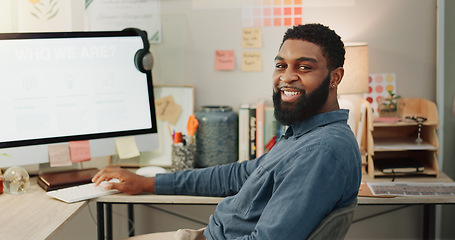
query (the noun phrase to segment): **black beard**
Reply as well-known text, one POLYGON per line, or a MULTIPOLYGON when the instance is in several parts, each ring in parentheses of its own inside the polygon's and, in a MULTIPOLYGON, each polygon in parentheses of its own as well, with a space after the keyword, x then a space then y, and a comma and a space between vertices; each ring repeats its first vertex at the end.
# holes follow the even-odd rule
POLYGON ((327 100, 329 92, 330 76, 330 72, 320 85, 319 87, 309 94, 305 91, 303 92, 301 97, 297 103, 296 103, 294 109, 289 107, 294 103, 282 102, 281 99, 281 91, 273 92, 274 113, 275 117, 281 124, 286 125, 290 125, 293 123, 305 120, 312 116, 316 115, 320 110, 327 100))

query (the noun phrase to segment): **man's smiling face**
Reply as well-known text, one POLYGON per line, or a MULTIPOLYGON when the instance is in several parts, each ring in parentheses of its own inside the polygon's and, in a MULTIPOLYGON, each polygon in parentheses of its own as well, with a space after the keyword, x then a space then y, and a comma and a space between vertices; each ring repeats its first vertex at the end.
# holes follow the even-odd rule
POLYGON ((273 98, 275 107, 275 117, 283 124, 288 125, 298 121, 301 121, 318 113, 322 112, 329 93, 330 75, 330 71, 328 70, 326 58, 322 54, 321 50, 319 46, 310 42, 292 39, 288 39, 283 44, 278 54, 275 59, 275 69, 273 74, 274 88, 274 94, 273 98))

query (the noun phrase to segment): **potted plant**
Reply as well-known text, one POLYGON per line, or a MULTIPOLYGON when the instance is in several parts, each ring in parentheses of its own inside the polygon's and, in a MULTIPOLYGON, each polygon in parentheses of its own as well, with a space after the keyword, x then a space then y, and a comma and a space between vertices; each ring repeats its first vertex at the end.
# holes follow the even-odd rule
POLYGON ((390 90, 388 91, 389 95, 389 96, 385 98, 380 101, 379 106, 379 116, 382 117, 398 117, 398 101, 401 97, 401 96, 394 93, 390 90))

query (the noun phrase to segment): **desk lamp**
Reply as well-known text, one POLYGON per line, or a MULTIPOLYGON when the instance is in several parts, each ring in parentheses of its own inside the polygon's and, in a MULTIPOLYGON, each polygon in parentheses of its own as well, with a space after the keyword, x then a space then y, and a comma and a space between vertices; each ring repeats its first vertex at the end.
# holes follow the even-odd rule
POLYGON ((369 89, 368 83, 369 77, 369 70, 368 43, 346 43, 345 46, 346 53, 344 67, 344 75, 337 91, 340 108, 349 109, 350 111, 348 123, 353 131, 356 134, 357 124, 360 119, 361 100, 363 99, 363 93, 367 93, 369 89))

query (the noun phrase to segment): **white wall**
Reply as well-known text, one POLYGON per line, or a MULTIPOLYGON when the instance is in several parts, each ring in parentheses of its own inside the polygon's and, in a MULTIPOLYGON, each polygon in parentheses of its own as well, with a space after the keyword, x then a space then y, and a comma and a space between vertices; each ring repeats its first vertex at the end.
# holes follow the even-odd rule
MULTIPOLYGON (((196 89, 196 109, 203 105, 214 104, 232 105, 236 110, 241 103, 251 103, 260 98, 267 98, 271 97, 273 62, 286 27, 263 27, 263 46, 260 50, 263 56, 263 72, 242 72, 239 65, 241 52, 245 50, 241 46, 242 12, 241 8, 221 9, 193 9, 190 0, 164 0, 162 6, 163 43, 150 46, 157 62, 152 73, 157 84, 181 84, 194 85, 196 89), (235 71, 214 71, 215 50, 231 49, 236 51, 237 67, 235 71)), ((304 22, 320 22, 333 28, 346 42, 355 42, 364 41, 369 43, 370 57, 370 73, 396 73, 398 93, 405 97, 423 97, 434 101, 436 92, 435 84, 436 16, 436 0, 356 0, 356 6, 313 8, 303 8, 304 22)))

